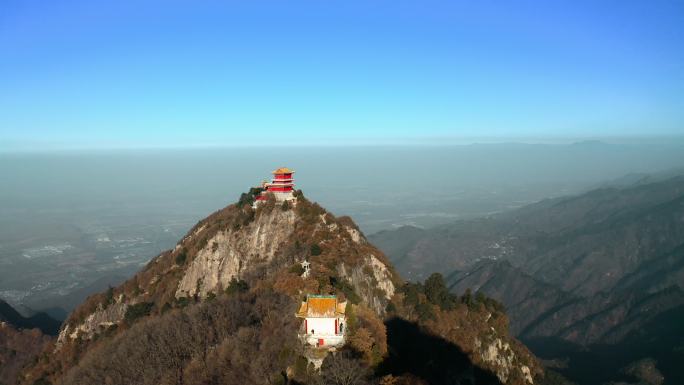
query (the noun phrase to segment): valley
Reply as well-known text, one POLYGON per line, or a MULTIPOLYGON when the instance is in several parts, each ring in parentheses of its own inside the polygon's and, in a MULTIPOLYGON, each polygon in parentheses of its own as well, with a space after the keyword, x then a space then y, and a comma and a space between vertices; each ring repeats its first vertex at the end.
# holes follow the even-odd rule
POLYGON ((678 383, 680 369, 668 363, 682 358, 683 340, 679 315, 684 304, 684 176, 667 176, 663 178, 648 178, 625 185, 604 187, 575 196, 545 200, 519 209, 473 220, 461 221, 428 229, 407 228, 371 235, 370 240, 387 252, 402 273, 419 279, 434 271, 450 271, 446 280, 454 293, 481 292, 503 302, 510 313, 512 331, 541 357, 566 362, 557 369, 583 384, 598 384, 619 378, 622 369, 639 360, 658 357, 656 367, 665 375, 666 383, 678 383), (612 372, 604 372, 605 377, 588 378, 585 374, 597 372, 586 368, 587 360, 599 365, 612 365, 612 372), (613 354, 622 351, 629 354, 613 354))

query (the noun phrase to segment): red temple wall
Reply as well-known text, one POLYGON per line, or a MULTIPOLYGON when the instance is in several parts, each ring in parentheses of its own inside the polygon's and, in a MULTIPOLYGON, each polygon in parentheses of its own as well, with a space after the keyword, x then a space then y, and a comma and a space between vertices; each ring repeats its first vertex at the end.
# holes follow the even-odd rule
POLYGON ((293 187, 291 186, 279 187, 272 187, 272 186, 268 188, 268 191, 273 192, 288 192, 293 190, 293 187))

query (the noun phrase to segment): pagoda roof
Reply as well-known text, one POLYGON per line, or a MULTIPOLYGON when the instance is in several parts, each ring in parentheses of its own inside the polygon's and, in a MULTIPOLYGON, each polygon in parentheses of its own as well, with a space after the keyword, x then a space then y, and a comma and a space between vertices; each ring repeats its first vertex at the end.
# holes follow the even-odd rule
POLYGON ((302 302, 296 316, 302 318, 332 318, 342 316, 344 316, 346 308, 346 302, 338 303, 336 295, 308 295, 306 301, 302 302))
POLYGON ((272 174, 291 174, 295 172, 295 171, 290 169, 286 167, 282 167, 273 171, 272 174))

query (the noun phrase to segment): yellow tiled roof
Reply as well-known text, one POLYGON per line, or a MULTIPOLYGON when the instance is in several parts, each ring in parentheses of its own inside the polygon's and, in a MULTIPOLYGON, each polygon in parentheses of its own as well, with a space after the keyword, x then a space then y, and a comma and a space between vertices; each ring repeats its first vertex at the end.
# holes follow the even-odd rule
POLYGON ((296 172, 286 167, 282 167, 277 169, 272 172, 274 174, 290 174, 296 172))
POLYGON ((338 303, 336 296, 309 296, 306 301, 302 302, 296 316, 303 318, 311 317, 316 318, 324 318, 341 316, 345 314, 346 306, 346 302, 338 303))

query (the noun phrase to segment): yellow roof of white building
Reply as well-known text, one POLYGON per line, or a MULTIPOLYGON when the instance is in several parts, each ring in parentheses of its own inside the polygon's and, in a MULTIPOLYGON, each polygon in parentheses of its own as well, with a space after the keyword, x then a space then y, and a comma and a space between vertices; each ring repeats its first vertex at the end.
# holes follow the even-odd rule
POLYGON ((338 302, 336 296, 312 295, 313 296, 308 296, 306 301, 302 302, 296 316, 302 318, 330 318, 344 316, 346 308, 346 302, 338 302))

